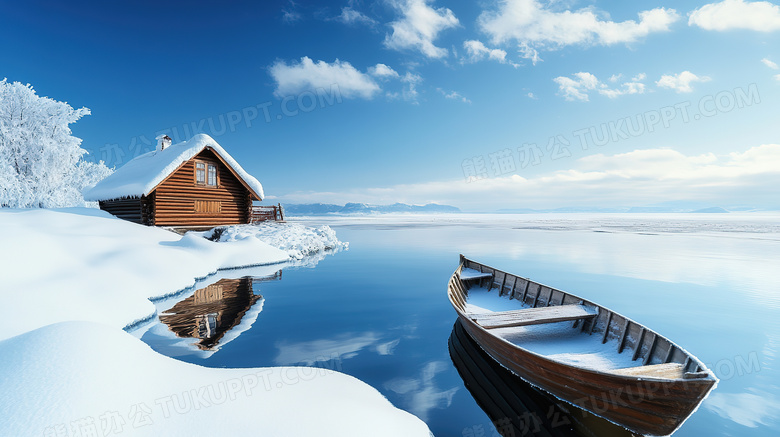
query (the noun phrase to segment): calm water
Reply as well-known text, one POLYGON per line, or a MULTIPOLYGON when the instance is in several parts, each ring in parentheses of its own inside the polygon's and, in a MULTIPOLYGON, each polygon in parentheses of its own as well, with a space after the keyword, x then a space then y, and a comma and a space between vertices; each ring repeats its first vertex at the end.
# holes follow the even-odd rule
MULTIPOLYGON (((775 218, 741 221, 730 217, 726 223, 639 216, 629 220, 585 216, 574 220, 516 216, 459 218, 453 219, 386 221, 367 220, 329 221, 341 240, 350 242, 350 250, 325 257, 314 267, 286 267, 273 278, 251 281, 234 279, 273 275, 280 267, 225 271, 196 285, 201 291, 157 304, 165 322, 146 327, 137 334, 159 352, 207 367, 257 367, 279 365, 319 365, 342 370, 377 388, 395 405, 422 418, 438 436, 493 435, 491 420, 466 387, 447 349, 456 316, 446 297, 446 285, 461 253, 482 262, 591 299, 647 325, 692 352, 716 372, 721 384, 674 436, 776 436, 780 430, 780 372, 776 358, 780 336, 780 267, 780 237, 775 218), (187 337, 207 335, 216 341, 197 341, 187 337)), ((542 401, 534 403, 537 417, 559 421, 555 408, 542 401)), ((608 425, 591 422, 590 435, 617 435, 608 425)), ((554 426, 553 435, 567 435, 570 426, 554 426)))

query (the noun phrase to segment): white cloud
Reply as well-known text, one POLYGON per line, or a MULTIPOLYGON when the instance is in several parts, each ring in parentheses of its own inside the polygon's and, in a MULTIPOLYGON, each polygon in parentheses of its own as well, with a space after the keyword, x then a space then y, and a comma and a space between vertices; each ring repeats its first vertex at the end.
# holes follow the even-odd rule
POLYGON ((774 79, 778 81, 780 81, 780 74, 777 74, 773 76, 774 79))
POLYGON ((283 10, 283 14, 282 17, 283 21, 290 23, 298 21, 302 18, 301 14, 295 11, 289 10, 283 10))
POLYGON ((688 93, 693 91, 691 84, 695 82, 707 82, 711 80, 708 76, 698 76, 686 70, 678 74, 670 75, 663 75, 656 83, 657 87, 672 89, 679 93, 688 93))
POLYGON ((294 1, 290 0, 287 5, 282 11, 282 20, 288 23, 292 23, 298 21, 302 19, 302 15, 295 9, 297 5, 294 1))
POLYGON ((441 8, 435 9, 428 5, 428 0, 406 0, 394 2, 395 7, 400 10, 403 15, 402 19, 389 23, 394 31, 386 36, 384 43, 386 47, 397 50, 412 49, 418 50, 426 56, 432 58, 442 58, 447 56, 448 50, 434 45, 434 41, 441 31, 458 26, 459 22, 451 10, 447 8, 441 8))
POLYGON ((386 78, 399 78, 400 76, 395 70, 388 66, 384 64, 380 63, 375 66, 368 69, 369 74, 376 77, 388 79, 386 78))
POLYGON ((488 49, 480 40, 468 40, 464 41, 463 45, 467 52, 471 61, 474 62, 485 59, 495 60, 502 63, 506 63, 507 52, 500 49, 488 49))
POLYGON ((313 62, 309 57, 302 57, 299 63, 293 63, 289 65, 283 61, 278 61, 271 66, 269 70, 277 85, 274 94, 279 97, 295 94, 309 90, 326 89, 330 90, 333 85, 337 86, 342 97, 371 99, 380 89, 379 85, 367 74, 360 72, 347 62, 342 62, 337 59, 331 64, 323 61, 313 62))
POLYGON ((693 11, 689 15, 688 25, 699 27, 706 30, 722 31, 736 29, 744 29, 765 32, 780 30, 780 6, 765 1, 749 2, 742 0, 725 0, 720 2, 707 4, 693 11))
POLYGON ((616 98, 623 95, 630 94, 644 94, 645 90, 645 84, 641 82, 635 81, 630 82, 623 82, 621 89, 612 89, 607 87, 603 87, 598 90, 599 93, 606 96, 610 98, 616 98))
POLYGON ((405 86, 402 92, 402 96, 404 100, 409 101, 416 104, 418 95, 417 86, 424 80, 421 76, 414 73, 408 72, 403 76, 402 75, 401 80, 405 85, 405 86))
POLYGON ((401 202, 419 204, 433 202, 454 205, 467 210, 506 208, 521 205, 530 208, 543 208, 569 206, 637 206, 675 200, 694 200, 722 206, 752 204, 757 207, 776 206, 776 188, 780 181, 780 143, 754 147, 745 151, 721 155, 710 154, 688 155, 672 149, 657 149, 639 150, 610 156, 601 154, 588 156, 573 162, 573 168, 526 178, 516 174, 503 177, 492 177, 467 183, 462 176, 458 179, 378 188, 361 189, 345 192, 294 193, 282 197, 282 202, 301 203, 321 202, 340 203, 351 201, 379 204, 401 202))
POLYGON ((515 41, 528 56, 538 59, 537 49, 554 49, 573 44, 590 45, 610 45, 620 43, 631 43, 645 37, 651 33, 668 31, 671 24, 678 20, 679 16, 674 9, 659 8, 643 11, 638 14, 639 21, 631 20, 616 22, 600 18, 606 15, 591 8, 575 10, 554 11, 544 6, 537 0, 506 0, 495 10, 483 12, 477 20, 481 30, 491 36, 493 43, 497 44, 515 41))
POLYGON ((437 88, 437 91, 443 95, 446 99, 458 100, 464 103, 471 103, 471 101, 455 91, 452 91, 448 92, 440 88, 437 88))
POLYGON ((561 76, 553 79, 559 86, 560 93, 566 100, 573 101, 577 100, 584 101, 589 101, 588 91, 596 88, 598 81, 594 75, 586 72, 579 72, 574 75, 575 79, 561 76))
POLYGON ((348 25, 356 25, 361 24, 373 27, 379 23, 377 21, 354 9, 348 6, 343 8, 342 9, 341 14, 334 19, 348 25))
POLYGON ((530 60, 534 66, 539 62, 543 61, 542 60, 537 50, 531 47, 526 43, 522 43, 518 46, 518 50, 522 58, 530 60))
MULTIPOLYGON (((616 98, 623 95, 630 94, 643 94, 645 91, 645 84, 640 82, 646 78, 646 74, 642 73, 632 78, 631 81, 623 82, 619 88, 611 88, 606 84, 602 82, 593 74, 586 72, 580 72, 574 74, 572 78, 563 76, 554 78, 553 81, 559 85, 559 92, 566 100, 573 101, 589 101, 589 92, 594 91, 609 98, 616 98)), ((622 78, 622 74, 613 75, 608 79, 612 83, 616 83, 622 78)))
POLYGON ((772 61, 767 58, 763 58, 761 61, 762 63, 771 69, 776 70, 780 69, 780 67, 776 63, 772 61))

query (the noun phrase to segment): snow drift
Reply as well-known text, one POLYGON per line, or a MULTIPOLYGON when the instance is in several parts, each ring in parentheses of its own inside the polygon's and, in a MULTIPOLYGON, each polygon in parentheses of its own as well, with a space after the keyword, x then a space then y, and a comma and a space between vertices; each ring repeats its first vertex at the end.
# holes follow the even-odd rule
POLYGON ((52 325, 0 342, 3 353, 0 357, 0 385, 1 435, 68 435, 73 436, 104 435, 161 436, 187 435, 276 436, 430 436, 427 426, 413 415, 395 408, 376 390, 353 377, 323 368, 291 367, 228 369, 213 369, 185 363, 160 355, 139 340, 117 328, 89 322, 66 322, 52 325))

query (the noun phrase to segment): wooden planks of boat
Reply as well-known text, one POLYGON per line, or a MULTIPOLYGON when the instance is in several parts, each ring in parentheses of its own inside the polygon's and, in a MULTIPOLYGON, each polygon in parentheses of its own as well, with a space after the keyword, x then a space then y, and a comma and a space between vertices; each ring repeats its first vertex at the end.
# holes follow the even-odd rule
POLYGON ((659 334, 611 310, 566 292, 480 264, 461 255, 460 264, 450 279, 448 286, 448 296, 465 330, 485 352, 500 364, 528 382, 568 402, 638 433, 652 435, 669 435, 679 428, 717 383, 717 378, 697 358, 659 334), (496 300, 498 310, 492 311, 469 303, 469 291, 478 289, 496 300), (584 349, 572 348, 573 342, 585 345, 584 349), (508 302, 514 304, 516 309, 504 310, 508 302), (543 343, 543 349, 534 347, 543 343))

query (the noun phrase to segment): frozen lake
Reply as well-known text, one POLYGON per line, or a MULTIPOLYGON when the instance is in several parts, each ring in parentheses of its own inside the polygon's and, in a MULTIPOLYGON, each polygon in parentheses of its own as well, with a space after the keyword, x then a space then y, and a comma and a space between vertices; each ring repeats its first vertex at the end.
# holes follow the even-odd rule
POLYGON ((467 390, 450 357, 447 344, 457 316, 446 298, 446 285, 462 254, 486 264, 585 297, 644 324, 695 354, 721 379, 720 385, 674 436, 776 436, 780 430, 780 372, 776 358, 780 336, 780 216, 771 214, 667 214, 462 215, 299 219, 305 224, 328 224, 341 240, 350 242, 350 250, 325 257, 314 267, 305 265, 267 268, 225 271, 196 285, 197 290, 157 304, 165 323, 144 327, 136 333, 156 350, 185 361, 211 367, 254 367, 297 364, 336 368, 374 386, 394 404, 424 419, 435 435, 492 435, 491 421, 467 390), (245 276, 266 277, 262 280, 238 280, 245 276), (193 338, 213 335, 209 342, 193 338))

